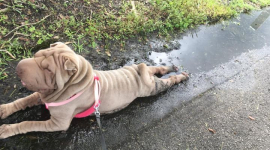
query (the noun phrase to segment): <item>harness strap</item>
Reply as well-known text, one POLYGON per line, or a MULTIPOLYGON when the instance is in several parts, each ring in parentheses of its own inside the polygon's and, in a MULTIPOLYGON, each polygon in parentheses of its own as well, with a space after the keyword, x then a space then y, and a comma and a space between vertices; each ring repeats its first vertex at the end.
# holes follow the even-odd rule
POLYGON ((81 118, 86 117, 90 115, 95 112, 95 110, 99 108, 100 104, 100 99, 99 101, 100 93, 100 84, 98 76, 94 75, 95 86, 94 88, 95 98, 95 102, 90 108, 83 112, 76 115, 75 114, 75 118, 81 118))
POLYGON ((74 116, 74 118, 83 118, 89 116, 95 112, 95 109, 93 104, 90 108, 83 112, 79 113, 74 116))
MULTIPOLYGON (((84 111, 75 115, 74 117, 77 118, 81 118, 89 116, 95 112, 99 107, 100 106, 100 102, 99 97, 100 97, 100 93, 101 87, 100 89, 100 84, 98 76, 94 75, 94 80, 95 84, 94 88, 95 98, 95 102, 91 107, 84 111)), ((56 103, 45 103, 46 109, 47 109, 52 106, 55 107, 55 106, 59 106, 64 105, 74 100, 80 96, 84 91, 83 91, 81 92, 80 92, 74 95, 68 99, 64 101, 56 103)))
POLYGON ((68 100, 56 103, 45 103, 46 108, 48 109, 49 106, 59 106, 64 105, 72 101, 78 97, 83 93, 83 92, 84 91, 80 92, 70 97, 68 100))

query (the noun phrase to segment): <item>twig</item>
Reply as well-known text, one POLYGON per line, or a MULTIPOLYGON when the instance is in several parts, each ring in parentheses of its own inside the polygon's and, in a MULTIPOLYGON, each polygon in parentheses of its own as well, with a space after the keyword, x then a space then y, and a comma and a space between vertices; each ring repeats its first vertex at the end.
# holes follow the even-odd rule
MULTIPOLYGON (((9 42, 15 37, 16 33, 14 34, 13 35, 8 41, 9 42)), ((2 48, 2 47, 1 46, 1 48, 2 48)))
POLYGON ((30 35, 17 32, 13 33, 16 35, 27 36, 25 37, 29 36, 30 36, 30 35))
POLYGON ((7 53, 11 58, 16 59, 16 57, 12 55, 9 51, 5 50, 1 50, 0 48, 0 52, 2 52, 2 51, 7 53))
POLYGON ((32 5, 40 9, 44 9, 43 10, 45 9, 41 7, 42 6, 37 5, 32 2, 31 3, 31 4, 23 2, 21 3, 28 5, 32 5))
POLYGON ((16 90, 15 88, 13 91, 9 96, 10 97, 13 95, 16 90))
POLYGON ((41 22, 50 16, 51 15, 48 15, 46 16, 42 19, 37 22, 33 23, 31 23, 19 26, 10 31, 9 33, 4 36, 5 37, 6 37, 10 34, 16 30, 17 30, 22 27, 26 26, 33 25, 37 24, 41 22))
MULTIPOLYGON (((13 8, 13 7, 6 4, 2 4, 7 7, 8 11, 7 9, 6 12, 12 10, 16 11, 20 13, 20 12, 22 9, 17 8, 13 8)), ((12 4, 14 5, 13 2, 12 4)))
MULTIPOLYGON (((21 35, 25 36, 29 36, 31 35, 24 34, 17 32, 16 31, 13 35, 8 41, 9 42, 13 39, 15 35, 21 35)), ((2 47, 1 46, 1 48, 2 48, 2 47)))

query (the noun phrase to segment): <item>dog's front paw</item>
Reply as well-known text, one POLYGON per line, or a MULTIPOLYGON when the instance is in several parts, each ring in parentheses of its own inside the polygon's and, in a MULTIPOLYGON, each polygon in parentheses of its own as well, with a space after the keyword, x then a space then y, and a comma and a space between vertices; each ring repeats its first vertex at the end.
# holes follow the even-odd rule
POLYGON ((12 135, 11 125, 6 124, 2 124, 4 125, 0 126, 0 139, 2 139, 12 136, 13 134, 12 135))
POLYGON ((9 116, 7 109, 7 104, 2 104, 4 105, 0 105, 0 115, 1 119, 3 119, 7 117, 8 116, 9 116))

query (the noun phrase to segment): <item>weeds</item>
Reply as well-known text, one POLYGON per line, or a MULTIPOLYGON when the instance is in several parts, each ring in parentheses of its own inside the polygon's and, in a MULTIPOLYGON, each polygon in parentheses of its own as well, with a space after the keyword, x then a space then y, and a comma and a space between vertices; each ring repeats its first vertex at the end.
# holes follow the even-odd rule
POLYGON ((6 74, 5 69, 1 69, 0 67, 0 80, 4 79, 8 77, 7 72, 6 74))
MULTIPOLYGON (((124 48, 126 39, 136 36, 144 37, 150 33, 156 32, 160 35, 166 35, 171 31, 177 30, 179 32, 195 27, 196 25, 205 24, 227 19, 235 16, 241 12, 245 12, 270 5, 270 0, 177 0, 172 0, 124 1, 120 0, 99 2, 95 0, 55 1, 54 0, 42 3, 38 1, 18 0, 0 0, 0 49, 7 51, 18 59, 31 56, 32 51, 39 45, 46 43, 52 39, 58 39, 73 43, 74 49, 79 52, 83 52, 85 47, 89 47, 93 49, 103 47, 105 53, 109 56, 111 40, 119 44, 121 50, 124 48)), ((6 62, 14 59, 1 50, 0 57, 0 79, 5 78, 5 69, 6 62)), ((99 54, 101 50, 96 50, 99 54)))

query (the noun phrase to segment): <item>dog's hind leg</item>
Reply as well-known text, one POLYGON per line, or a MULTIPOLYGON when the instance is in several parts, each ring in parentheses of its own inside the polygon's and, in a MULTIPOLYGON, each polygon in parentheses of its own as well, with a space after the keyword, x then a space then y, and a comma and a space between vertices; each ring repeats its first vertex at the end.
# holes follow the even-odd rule
MULTIPOLYGON (((159 67, 153 66, 146 66, 146 64, 142 63, 138 65, 138 68, 143 81, 144 81, 145 84, 150 87, 154 85, 156 81, 155 81, 156 76, 155 75, 157 74, 164 75, 171 72, 177 72, 178 70, 178 68, 177 67, 173 65, 174 66, 157 66, 159 67)), ((180 75, 175 75, 178 76, 182 76, 180 75)), ((178 84, 180 82, 179 80, 178 84)))
POLYGON ((174 65, 170 66, 150 66, 148 67, 150 71, 150 75, 154 75, 156 74, 163 75, 167 74, 171 72, 177 72, 178 70, 178 68, 174 65))
POLYGON ((1 119, 3 119, 7 117, 15 112, 20 111, 18 110, 23 110, 27 107, 32 107, 32 106, 41 104, 41 101, 38 99, 40 98, 38 93, 36 92, 24 98, 19 99, 13 102, 6 104, 4 104, 0 105, 0 115, 1 119))
POLYGON ((162 79, 157 77, 155 77, 155 87, 153 91, 152 90, 151 95, 153 95, 157 94, 166 90, 172 86, 181 82, 182 81, 187 80, 189 76, 188 75, 187 73, 183 72, 182 74, 170 76, 170 77, 166 79, 162 79))

